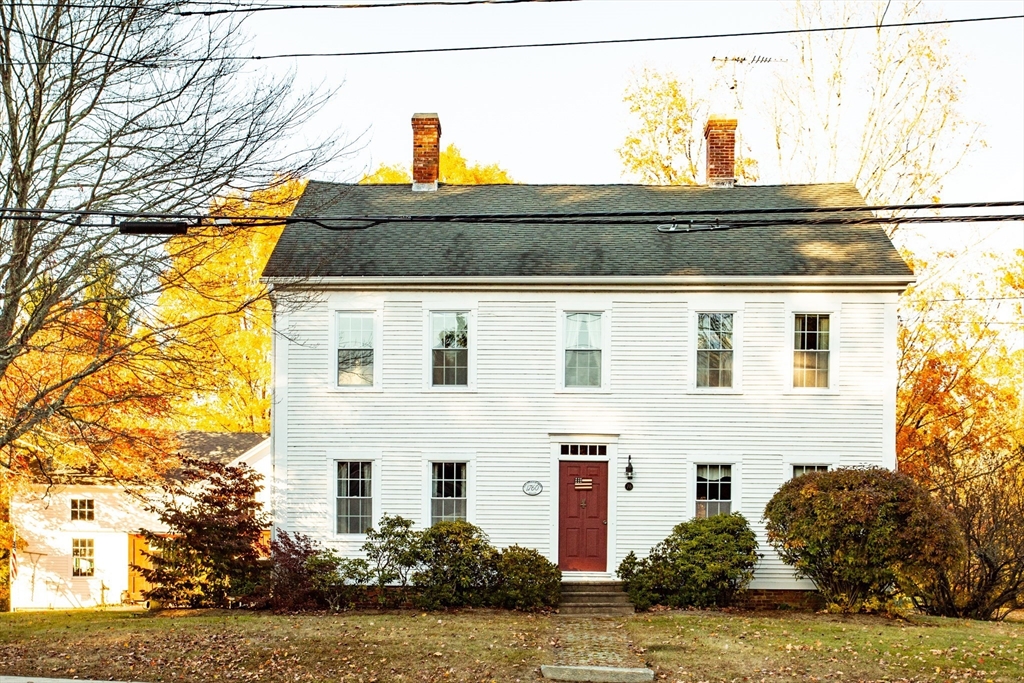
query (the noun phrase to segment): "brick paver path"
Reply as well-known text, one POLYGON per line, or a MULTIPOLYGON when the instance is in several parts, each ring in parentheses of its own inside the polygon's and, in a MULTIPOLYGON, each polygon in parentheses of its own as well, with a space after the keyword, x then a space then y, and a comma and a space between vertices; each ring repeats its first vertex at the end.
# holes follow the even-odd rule
POLYGON ((563 616, 556 618, 555 634, 552 642, 555 664, 578 666, 600 666, 632 668, 645 666, 644 659, 632 649, 622 619, 599 617, 573 617, 563 616))

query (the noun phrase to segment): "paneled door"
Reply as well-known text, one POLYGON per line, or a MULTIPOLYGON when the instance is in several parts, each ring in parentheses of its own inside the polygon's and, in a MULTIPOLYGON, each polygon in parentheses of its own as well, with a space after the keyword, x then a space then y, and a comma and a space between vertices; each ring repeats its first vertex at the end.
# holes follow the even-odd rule
POLYGON ((144 601, 143 591, 149 590, 151 586, 136 567, 149 568, 153 567, 145 553, 149 552, 148 544, 143 536, 135 534, 129 534, 129 581, 128 592, 132 601, 144 601))
POLYGON ((559 465, 559 567, 564 571, 607 571, 607 536, 608 462, 586 462, 562 461, 559 465))

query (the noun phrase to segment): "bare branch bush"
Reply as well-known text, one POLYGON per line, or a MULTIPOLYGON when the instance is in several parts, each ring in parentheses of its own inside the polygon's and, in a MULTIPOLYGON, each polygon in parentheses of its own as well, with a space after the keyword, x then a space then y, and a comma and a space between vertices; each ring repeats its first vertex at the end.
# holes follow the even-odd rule
POLYGON ((162 320, 153 303, 168 288, 194 288, 197 269, 243 227, 195 227, 187 237, 165 238, 119 235, 115 225, 77 218, 74 211, 204 212, 213 198, 304 176, 347 151, 340 138, 287 146, 334 92, 294 92, 292 77, 274 80, 244 70, 244 36, 234 20, 180 17, 176 2, 70 3, 0 4, 0 84, 5 102, 0 112, 0 467, 0 475, 49 474, 69 466, 124 476, 160 459, 167 449, 147 422, 166 414, 174 396, 191 394, 218 362, 216 355, 189 353, 181 329, 203 324, 203 318, 245 309, 266 293, 197 313, 189 319, 162 320), (44 216, 11 210, 66 210, 44 216), (180 258, 192 250, 197 258, 180 258))

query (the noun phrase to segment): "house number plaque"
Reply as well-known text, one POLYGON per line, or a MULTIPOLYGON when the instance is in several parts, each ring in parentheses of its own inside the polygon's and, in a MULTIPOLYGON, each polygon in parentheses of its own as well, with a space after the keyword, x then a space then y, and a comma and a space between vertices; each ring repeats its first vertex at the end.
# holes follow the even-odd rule
POLYGON ((543 487, 540 481, 531 480, 524 483, 522 489, 525 494, 529 496, 537 496, 543 491, 543 487))

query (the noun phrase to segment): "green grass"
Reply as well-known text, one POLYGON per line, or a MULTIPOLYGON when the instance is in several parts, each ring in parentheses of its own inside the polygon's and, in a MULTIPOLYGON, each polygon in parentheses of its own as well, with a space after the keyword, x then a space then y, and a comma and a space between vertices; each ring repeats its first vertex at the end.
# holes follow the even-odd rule
POLYGON ((907 621, 862 615, 850 617, 786 612, 735 613, 674 611, 637 615, 626 624, 635 645, 644 650, 644 656, 666 681, 972 681, 1015 682, 1024 681, 1024 624, 1013 622, 997 623, 914 617, 907 621))
POLYGON ((232 611, 167 611, 155 614, 131 611, 24 612, 0 615, 0 674, 113 679, 129 681, 346 681, 366 683, 428 681, 532 681, 544 655, 551 624, 549 618, 486 610, 467 610, 456 614, 384 613, 375 612, 290 616, 232 611))

